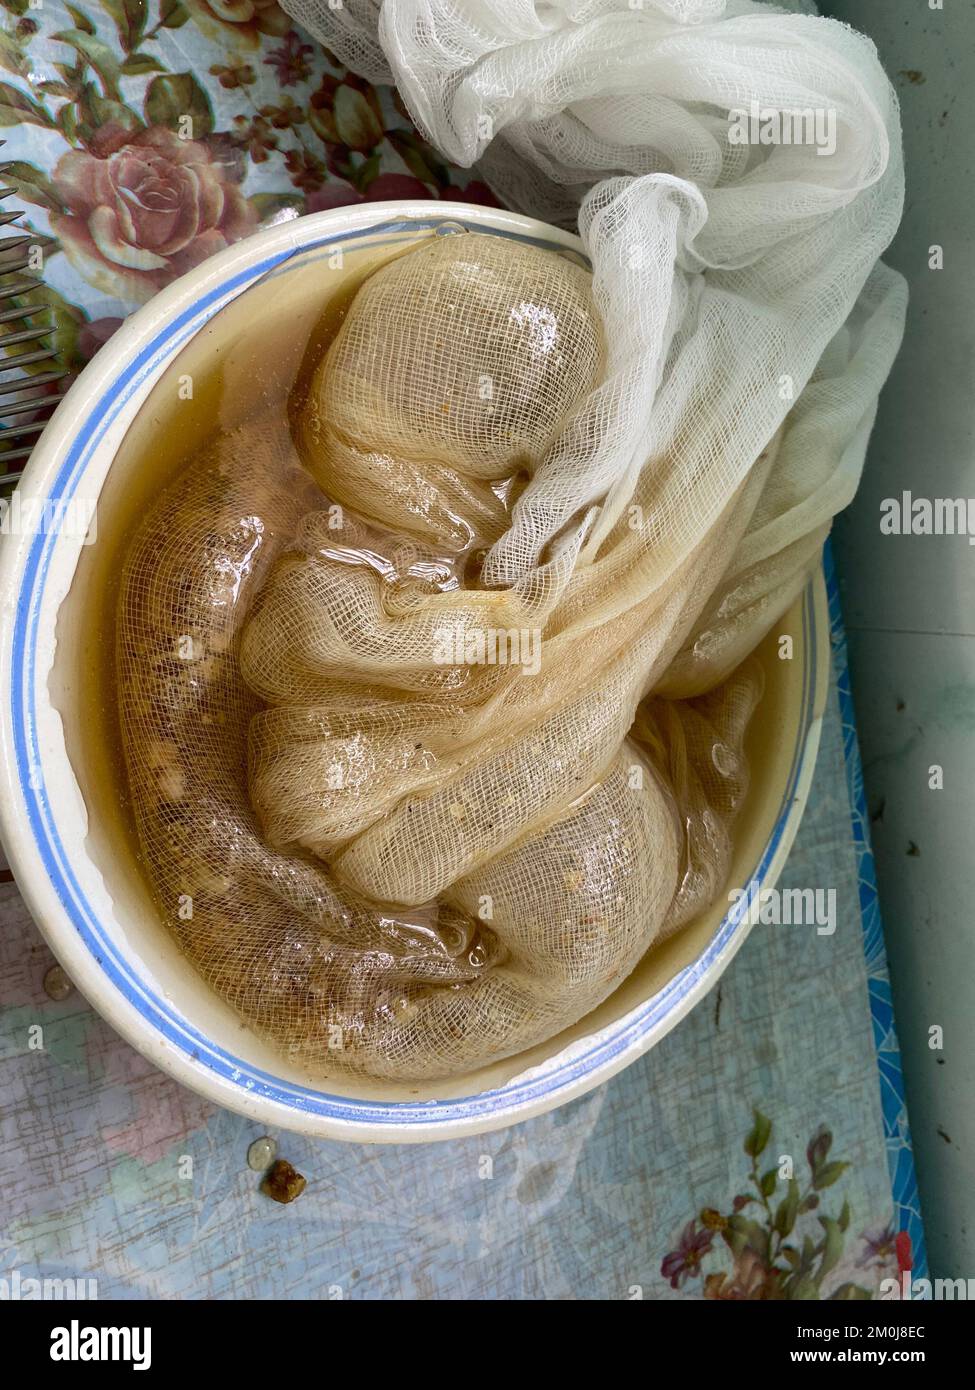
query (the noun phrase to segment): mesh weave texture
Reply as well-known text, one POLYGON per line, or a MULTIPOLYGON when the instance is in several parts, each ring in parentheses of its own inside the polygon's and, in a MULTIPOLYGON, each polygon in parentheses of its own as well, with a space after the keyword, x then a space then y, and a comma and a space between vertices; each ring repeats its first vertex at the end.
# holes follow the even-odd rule
POLYGON ((832 517, 855 491, 879 392, 901 338, 906 297, 900 279, 877 261, 899 221, 902 181, 896 102, 869 43, 840 24, 743 0, 557 0, 541 8, 528 0, 397 0, 396 4, 286 0, 286 7, 354 68, 395 81, 422 130, 454 162, 475 162, 511 205, 578 228, 592 266, 506 238, 473 233, 431 238, 366 278, 294 415, 293 434, 275 418, 220 439, 161 496, 134 539, 123 575, 118 648, 123 737, 144 855, 164 913, 197 968, 255 1029, 314 1068, 414 1080, 462 1073, 550 1038, 605 1000, 651 945, 690 921, 723 890, 733 821, 748 782, 742 740, 762 682, 749 653, 808 582, 832 517), (728 137, 733 109, 821 112, 834 143, 736 143, 728 137))
MULTIPOLYGON (((119 610, 118 667, 123 742, 144 857, 166 920, 204 977, 259 1033, 315 1071, 342 1069, 396 1079, 423 1079, 469 1069, 542 1041, 589 1012, 627 976, 655 938, 682 924, 719 892, 727 872, 731 823, 745 786, 741 741, 762 677, 747 665, 703 701, 642 701, 644 692, 726 564, 751 503, 746 488, 704 546, 655 591, 632 572, 625 608, 610 575, 589 592, 563 552, 508 589, 485 587, 492 533, 503 532, 517 478, 523 486, 564 441, 597 386, 604 354, 587 274, 566 258, 489 236, 437 238, 373 273, 358 292, 298 414, 295 448, 284 417, 268 416, 219 438, 167 488, 141 522, 125 558, 119 610), (354 452, 373 489, 350 485, 343 466, 354 452), (335 503, 347 489, 361 510, 335 503)), ((607 547, 621 583, 631 563, 607 547)))

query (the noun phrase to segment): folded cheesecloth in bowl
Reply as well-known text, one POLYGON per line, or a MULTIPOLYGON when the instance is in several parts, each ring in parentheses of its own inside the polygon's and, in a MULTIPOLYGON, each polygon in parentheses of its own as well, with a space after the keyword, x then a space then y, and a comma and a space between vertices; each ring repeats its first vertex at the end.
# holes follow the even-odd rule
POLYGON ((878 397, 903 333, 903 281, 877 260, 898 226, 903 193, 897 101, 868 40, 801 7, 726 0, 395 1, 283 0, 287 12, 369 82, 394 83, 419 130, 452 164, 472 167, 510 208, 579 232, 588 262, 494 235, 437 236, 371 272, 355 295, 285 439, 272 424, 223 438, 160 496, 133 540, 122 577, 118 661, 123 741, 147 868, 162 902, 193 893, 193 921, 171 925, 197 968, 255 1029, 307 1064, 391 1079, 450 1077, 545 1041, 605 1000, 646 952, 711 904, 726 885, 735 812, 748 782, 742 738, 762 689, 751 652, 810 580, 833 516, 855 493, 878 397), (173 632, 194 634, 194 662, 169 660, 173 632), (521 644, 516 660, 491 662, 484 651, 499 640, 521 644))

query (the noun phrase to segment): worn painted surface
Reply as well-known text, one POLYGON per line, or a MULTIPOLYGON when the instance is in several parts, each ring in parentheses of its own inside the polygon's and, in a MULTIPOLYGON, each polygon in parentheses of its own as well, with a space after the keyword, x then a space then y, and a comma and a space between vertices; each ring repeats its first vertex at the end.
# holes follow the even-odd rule
POLYGON ((946 0, 939 11, 923 0, 832 0, 823 8, 871 34, 901 97, 908 190, 903 225, 886 259, 909 279, 911 299, 905 343, 883 396, 860 492, 834 530, 866 784, 933 1274, 968 1278, 975 1269, 975 944, 975 854, 975 548, 968 535, 881 534, 881 504, 887 498, 975 498, 975 254, 971 191, 975 168, 975 85, 972 81, 975 11, 973 0, 946 0), (943 249, 943 270, 930 265, 937 247, 943 249))

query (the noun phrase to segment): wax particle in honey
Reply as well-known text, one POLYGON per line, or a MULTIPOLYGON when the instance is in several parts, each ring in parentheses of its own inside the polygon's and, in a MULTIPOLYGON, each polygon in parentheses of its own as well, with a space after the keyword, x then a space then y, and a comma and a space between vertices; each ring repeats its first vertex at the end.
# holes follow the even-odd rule
POLYGON ((299 1197, 306 1185, 306 1179, 295 1170, 286 1160, 278 1159, 271 1168, 261 1185, 261 1190, 265 1195, 282 1204, 287 1204, 299 1197))

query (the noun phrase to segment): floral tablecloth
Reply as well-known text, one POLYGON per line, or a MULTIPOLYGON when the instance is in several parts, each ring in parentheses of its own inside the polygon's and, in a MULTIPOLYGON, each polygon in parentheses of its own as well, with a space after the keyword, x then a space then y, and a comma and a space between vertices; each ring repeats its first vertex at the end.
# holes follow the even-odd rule
MULTIPOLYGON (((839 929, 828 938, 809 928, 757 926, 716 990, 649 1055, 589 1096, 507 1132, 429 1147, 365 1149, 278 1135, 280 1150, 309 1180, 303 1196, 286 1208, 264 1198, 245 1155, 259 1128, 205 1102, 150 1067, 74 995, 52 1001, 42 984, 52 961, 4 869, 0 883, 0 1278, 88 1278, 102 1297, 718 1298, 876 1296, 882 1280, 909 1268, 923 1277, 925 1256, 860 779, 835 582, 831 584, 835 678, 813 790, 782 886, 818 883, 836 887, 839 929)), ((68 371, 78 371, 130 311, 191 265, 268 222, 342 203, 411 196, 493 201, 469 172, 450 170, 418 136, 391 92, 371 89, 294 26, 273 0, 111 0, 73 5, 0 0, 0 121, 6 128, 7 177, 45 247, 42 296, 53 305, 58 353, 68 371)))
POLYGON ((5 185, 14 189, 30 230, 53 239, 44 251, 44 290, 27 297, 48 299, 54 307, 60 362, 71 371, 79 370, 128 313, 189 268, 237 239, 281 219, 361 201, 419 197, 495 203, 487 188, 464 171, 454 171, 418 136, 392 91, 374 88, 340 66, 317 42, 298 32, 275 0, 106 0, 75 5, 43 0, 2 0, 0 24, 0 126, 4 127, 5 185))

